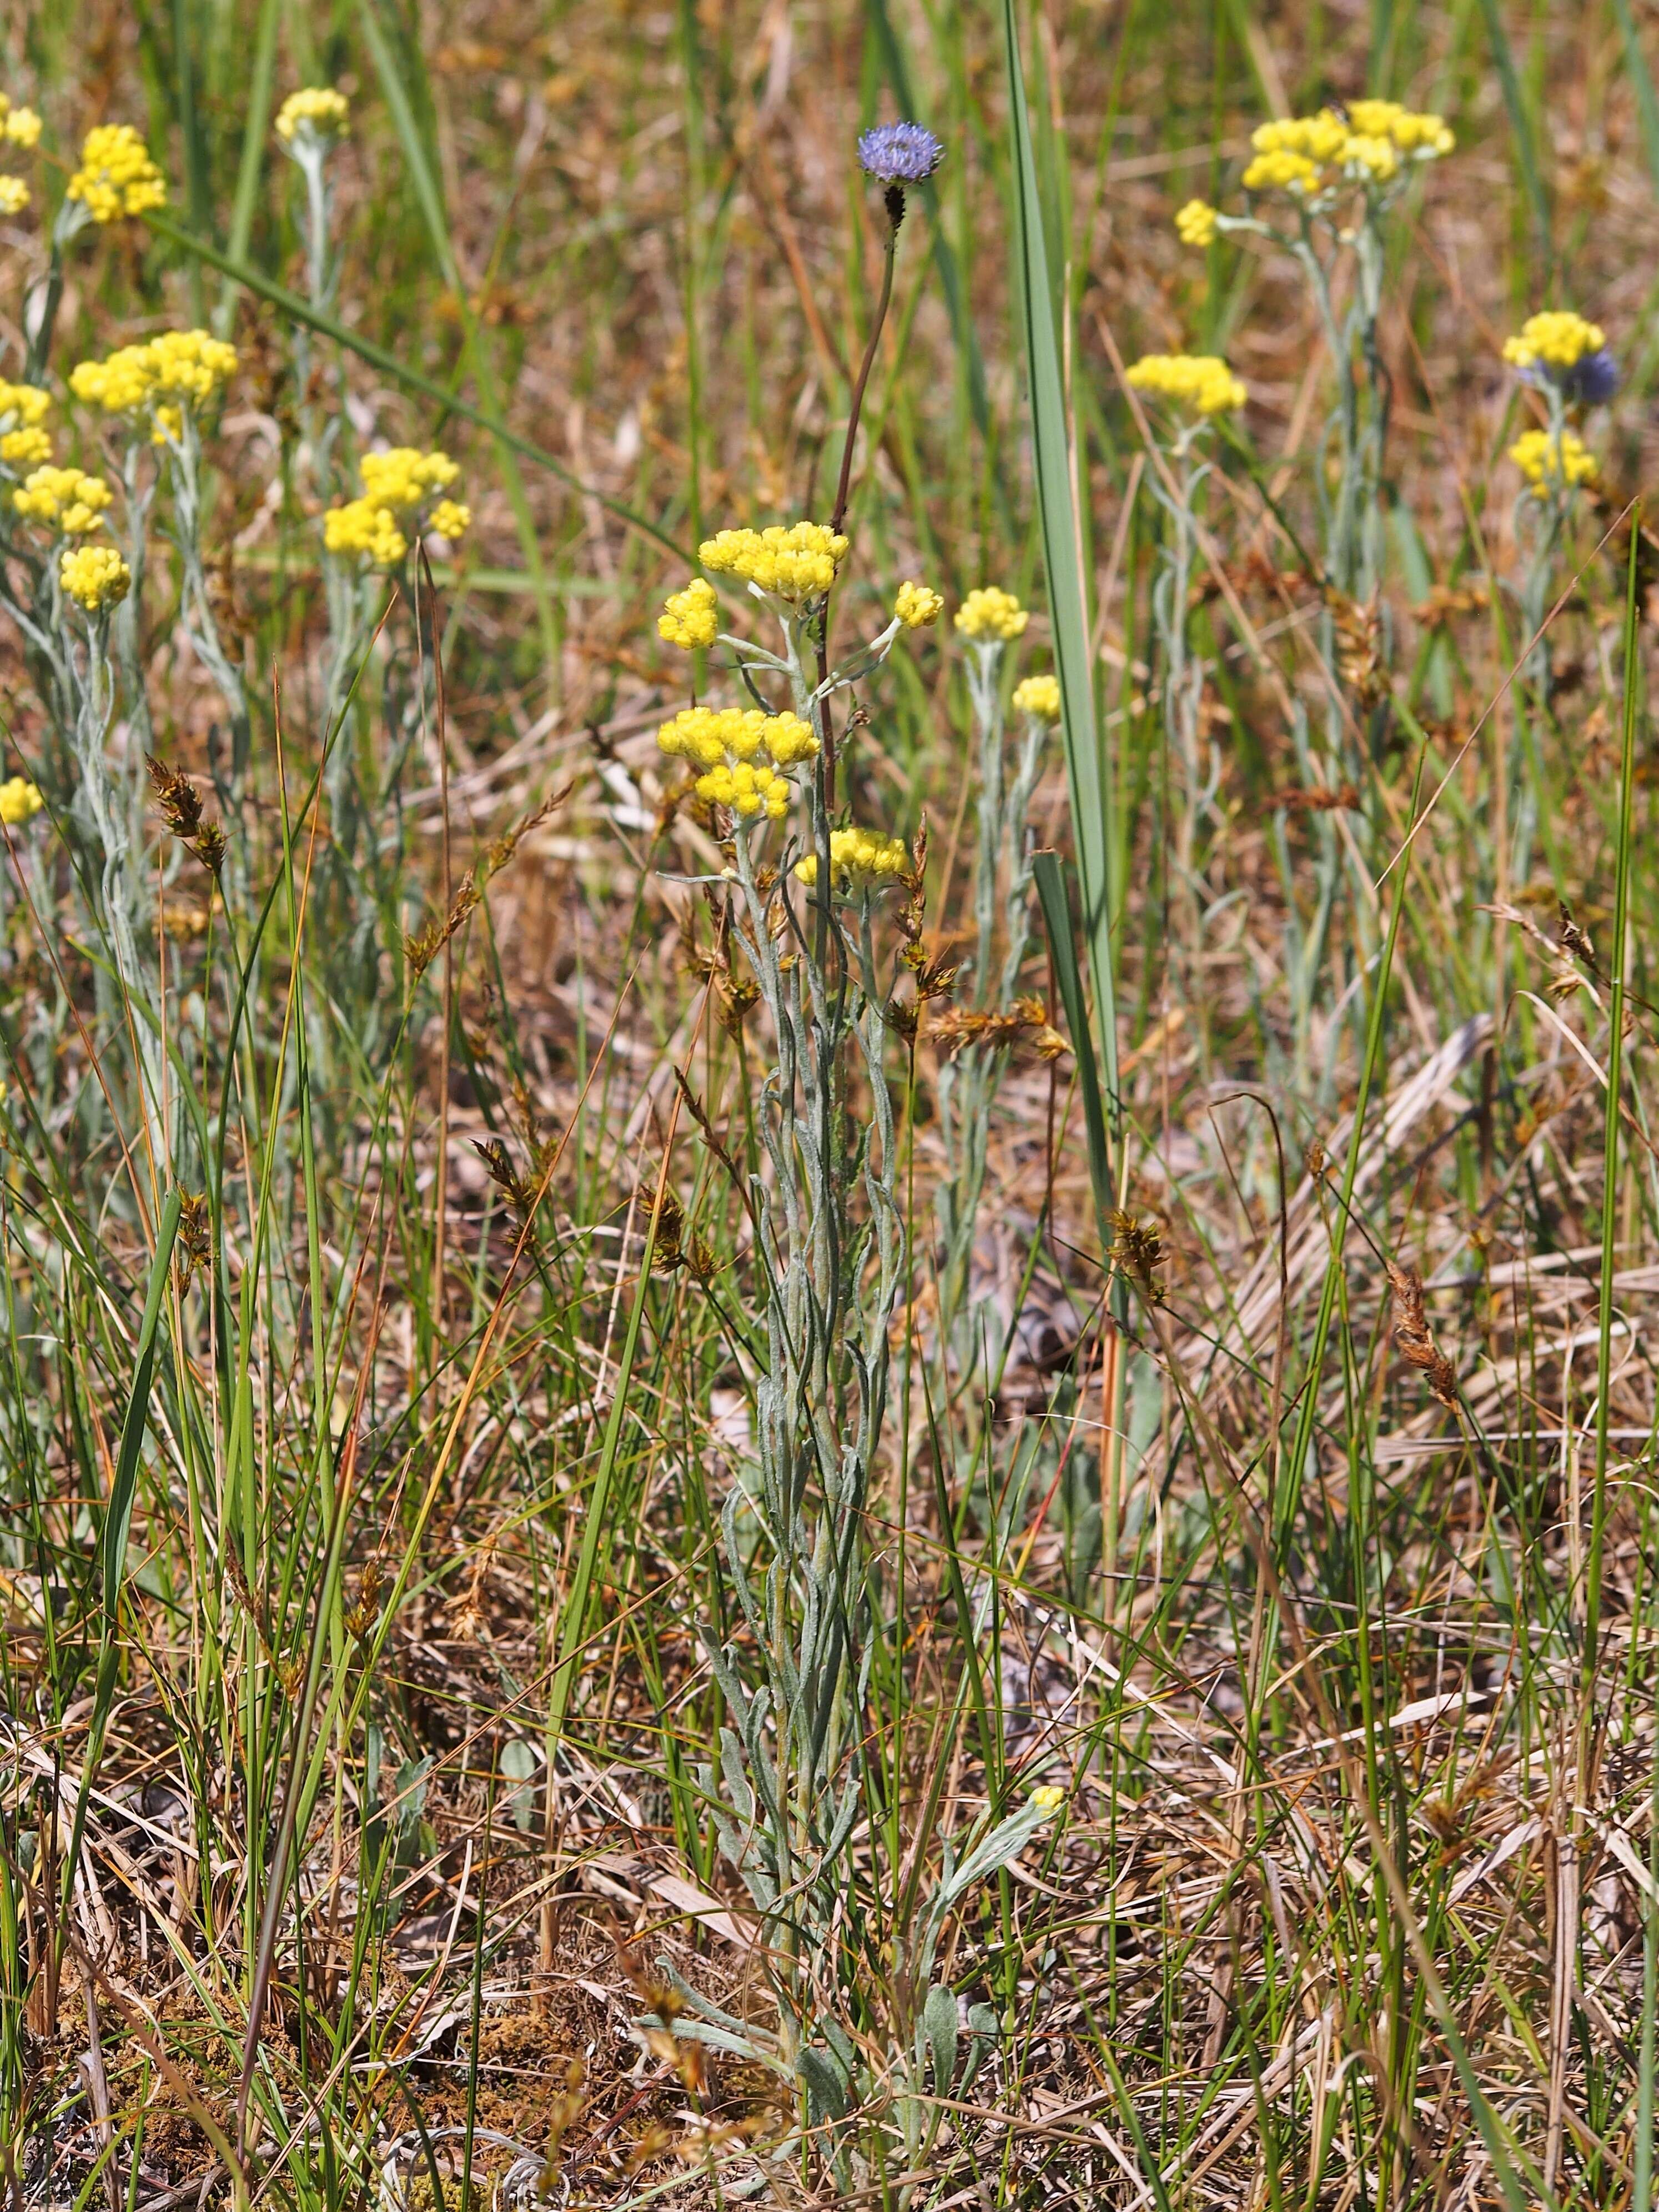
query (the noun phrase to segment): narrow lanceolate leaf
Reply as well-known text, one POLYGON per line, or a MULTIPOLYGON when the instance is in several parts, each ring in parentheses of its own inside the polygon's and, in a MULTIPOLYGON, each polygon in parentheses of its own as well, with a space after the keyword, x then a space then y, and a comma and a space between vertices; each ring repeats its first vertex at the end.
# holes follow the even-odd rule
POLYGON ((114 1635, 141 1451, 147 1423, 155 1348, 174 1243, 182 1211, 180 1193, 174 1189, 165 1199, 136 1350, 135 1364, 100 1548, 103 1605, 106 1635, 114 1635))
POLYGON ((1659 96, 1641 42, 1630 0, 1612 0, 1620 33, 1627 72, 1634 98, 1646 158, 1656 191, 1659 192, 1659 96))
POLYGON ((1100 1058, 1109 1111, 1115 1111, 1117 1055, 1111 927, 1114 897, 1110 878, 1112 787, 1096 714, 1087 595, 1080 553, 1070 421, 1062 376, 1057 326, 1061 290, 1050 264, 1026 100, 1014 0, 1004 0, 1016 235, 1017 320, 1024 325, 1029 371, 1035 477, 1056 663, 1062 702, 1062 730, 1081 896, 1083 930, 1094 992, 1100 1058))
POLYGON ((1547 285, 1552 253, 1550 211, 1534 134, 1498 0, 1481 0, 1481 7, 1516 146, 1516 151, 1544 266, 1538 272, 1540 285, 1547 285))
POLYGON ((1083 983, 1076 957, 1063 861, 1054 852, 1041 852, 1034 859, 1034 875, 1054 964, 1055 983, 1073 1045, 1084 1110, 1091 1179, 1103 1240, 1108 1241, 1107 1216, 1115 1201, 1108 1136, 1108 1115, 1088 1022, 1083 983))

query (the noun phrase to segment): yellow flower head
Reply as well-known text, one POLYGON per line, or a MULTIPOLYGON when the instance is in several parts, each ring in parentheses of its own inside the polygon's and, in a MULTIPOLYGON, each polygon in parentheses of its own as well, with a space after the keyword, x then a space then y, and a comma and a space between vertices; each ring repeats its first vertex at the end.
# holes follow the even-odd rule
POLYGON ((38 113, 26 106, 19 106, 4 111, 3 136, 9 143, 30 150, 38 145, 42 132, 42 122, 38 113))
POLYGON ((408 552, 410 517, 414 536, 428 529, 453 542, 471 526, 471 512, 462 501, 434 496, 458 481, 459 466, 442 450, 398 447, 363 455, 359 468, 363 495, 329 511, 325 517, 325 546, 329 552, 357 556, 376 568, 396 567, 408 552))
POLYGON ((694 787, 704 800, 730 807, 740 818, 781 818, 787 811, 793 788, 783 771, 817 755, 819 742, 811 726, 790 711, 771 716, 758 709, 693 708, 683 710, 659 728, 658 744, 665 755, 684 758, 702 770, 694 787))
POLYGON ((0 216, 13 216, 21 213, 29 205, 31 196, 28 186, 23 179, 9 175, 0 175, 0 216))
POLYGON ((1010 643, 1024 633, 1030 617, 1013 595, 994 586, 973 590, 967 595, 954 618, 956 629, 973 642, 1010 643))
POLYGON ((235 347, 200 330, 164 332, 150 341, 147 348, 152 389, 174 401, 204 403, 226 384, 239 365, 235 347))
POLYGON ((1284 148, 1257 154, 1244 171, 1242 181, 1245 191, 1254 192, 1274 190, 1287 191, 1304 198, 1310 196, 1320 187, 1321 173, 1316 165, 1306 156, 1284 148))
POLYGON ((723 530, 699 546, 699 559, 705 568, 738 578, 793 606, 821 599, 830 588, 850 541, 821 525, 803 521, 786 527, 775 526, 759 532, 747 529, 723 530))
POLYGON ((471 508, 464 502, 446 499, 437 501, 428 518, 427 529, 452 544, 459 542, 471 526, 472 519, 471 508))
POLYGON ((1571 312, 1544 312, 1529 316, 1519 334, 1506 340, 1502 356, 1506 362, 1522 370, 1537 368, 1547 372, 1570 372, 1583 358, 1601 350, 1607 344, 1604 329, 1571 312))
POLYGON ((895 617, 904 627, 913 629, 931 626, 937 621, 945 604, 940 594, 927 586, 907 580, 901 583, 896 595, 894 610, 895 617))
POLYGON ((1217 234, 1218 210, 1202 199, 1194 198, 1183 204, 1177 211, 1175 221, 1178 235, 1182 243, 1196 248, 1207 248, 1217 234))
POLYGON ((40 387, 0 380, 0 422, 9 427, 15 422, 27 427, 38 427, 42 423, 52 405, 51 396, 40 387))
POLYGON ((50 396, 39 387, 0 380, 0 462, 15 468, 28 468, 51 459, 51 439, 42 426, 51 404, 50 396))
POLYGON ((433 492, 446 490, 459 477, 459 467, 440 448, 427 452, 411 447, 397 447, 364 454, 359 465, 365 497, 374 504, 399 514, 419 508, 433 492))
POLYGON ((1134 389, 1164 399, 1181 411, 1212 417, 1243 405, 1248 398, 1246 387, 1220 357, 1182 355, 1152 355, 1142 357, 1127 372, 1127 381, 1134 389))
POLYGON ((713 646, 718 634, 717 597, 713 586, 701 577, 693 579, 683 590, 669 595, 657 624, 658 633, 664 641, 688 651, 713 646))
POLYGON ((1049 722, 1058 722, 1061 714, 1061 696, 1057 678, 1052 675, 1035 675, 1024 678, 1014 688, 1012 702, 1017 711, 1034 720, 1049 722))
POLYGON ((325 547, 329 553, 357 556, 377 568, 390 568, 401 562, 408 550, 408 542, 391 510, 367 498, 359 498, 328 510, 324 518, 325 547))
POLYGON ((279 111, 274 128, 285 146, 290 146, 303 131, 322 140, 344 136, 349 122, 349 104, 345 95, 331 88, 304 88, 289 95, 279 111))
POLYGON ((101 125, 90 131, 83 143, 81 166, 71 177, 65 193, 68 199, 83 204, 94 221, 106 224, 123 216, 135 216, 167 204, 167 185, 140 134, 130 125, 101 125))
POLYGON ((111 502, 112 494, 106 483, 73 467, 64 468, 45 465, 33 469, 10 496, 13 508, 25 519, 52 526, 63 535, 81 535, 97 526, 102 514, 111 502))
POLYGON ((1425 161, 1441 158, 1455 150, 1455 137, 1437 113, 1412 112, 1394 102, 1364 98, 1350 103, 1347 112, 1350 131, 1360 137, 1388 139, 1401 156, 1409 160, 1425 161))
POLYGON ((110 547, 86 546, 64 551, 60 561, 59 580, 64 592, 88 613, 99 614, 125 599, 131 585, 131 572, 125 560, 110 547))
POLYGON ((102 361, 81 363, 70 372, 70 386, 76 397, 112 416, 151 415, 155 443, 182 434, 182 410, 207 404, 228 382, 239 364, 235 347, 199 329, 165 332, 147 342, 121 348, 102 361))
POLYGON ((1036 1809, 1045 1816, 1056 1813, 1066 1802, 1066 1791, 1051 1784, 1035 1787, 1030 1793, 1028 1802, 1036 1809))
POLYGON ((0 782, 0 823, 13 828, 25 824, 41 811, 44 802, 37 787, 19 775, 0 782))
POLYGON ((21 428, 0 433, 0 462, 15 468, 27 468, 50 459, 52 441, 46 430, 36 428, 21 428))
POLYGON ((1557 489, 1570 491, 1595 483, 1599 472, 1595 457, 1571 429, 1564 429, 1559 438, 1539 428, 1526 431, 1509 450, 1509 457, 1522 472, 1530 490, 1538 494, 1557 489))
MULTIPOLYGON (((830 861, 833 887, 836 896, 847 897, 902 884, 913 872, 912 854, 903 840, 862 828, 848 827, 832 830, 830 837, 830 861)), ((798 880, 809 886, 817 884, 818 855, 811 852, 796 863, 793 872, 798 880)))
POLYGON ((101 362, 84 362, 71 370, 69 386, 76 397, 111 414, 137 414, 148 405, 151 392, 149 346, 139 344, 119 349, 101 362))
POLYGON ((1386 183, 1396 174, 1401 163, 1399 150, 1389 137, 1352 133, 1345 150, 1344 167, 1352 173, 1362 173, 1376 183, 1386 183))
POLYGON ((1328 109, 1313 116, 1275 120, 1260 125, 1252 134, 1253 158, 1242 180, 1247 191, 1285 191, 1306 199, 1346 183, 1382 187, 1396 180, 1407 163, 1437 159, 1453 150, 1455 139, 1439 115, 1411 112, 1393 102, 1363 99, 1352 104, 1344 116, 1328 109))

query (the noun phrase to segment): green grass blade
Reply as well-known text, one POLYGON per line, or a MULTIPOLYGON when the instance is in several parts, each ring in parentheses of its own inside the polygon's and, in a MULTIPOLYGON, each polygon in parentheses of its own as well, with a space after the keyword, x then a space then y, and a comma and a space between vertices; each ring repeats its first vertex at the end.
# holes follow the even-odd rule
POLYGON ((599 1466, 587 1505, 575 1571, 564 1604, 547 1716, 549 1756, 561 1736, 575 1679, 577 1658, 586 1635, 586 1619, 600 1546, 610 1535, 610 1503, 620 1443, 650 1284, 666 1168, 653 1200, 640 1263, 639 1277, 630 1310, 602 1438, 599 1466))
POLYGON ((1108 1241, 1107 1216, 1116 1201, 1112 1177, 1106 1113, 1089 1024, 1082 977, 1078 966, 1066 887, 1065 864, 1058 854, 1047 850, 1035 855, 1033 872, 1054 969, 1055 982, 1071 1037, 1083 1102, 1091 1181, 1103 1240, 1108 1241))
MULTIPOLYGON (((245 260, 249 251, 259 182, 263 172, 265 131, 270 121, 276 36, 283 0, 262 0, 247 94, 243 140, 228 234, 228 249, 232 259, 245 260)), ((216 329, 220 336, 228 335, 233 319, 237 287, 228 281, 223 286, 215 317, 216 329)))
POLYGON ((1082 925, 1090 962, 1109 1111, 1115 1117, 1118 1084, 1115 999, 1112 939, 1112 780, 1096 713, 1090 628, 1079 542, 1070 429, 1056 326, 1058 291, 1051 271, 1020 57, 1014 0, 1003 0, 1016 224, 1017 321, 1023 323, 1029 368, 1035 473, 1056 663, 1062 702, 1062 732, 1082 902, 1082 925))
POLYGON ((182 1208, 181 1194, 175 1187, 163 1201, 143 1316, 134 1349, 134 1367, 100 1547, 102 1622, 100 1656, 69 1850, 63 1860, 65 1908, 79 1863, 87 1814, 116 1685, 120 1648, 118 1638, 120 1601, 140 1458, 148 1421, 156 1346, 182 1208))
POLYGON ((1635 102, 1646 158, 1656 191, 1659 192, 1659 98, 1641 43, 1629 0, 1612 0, 1623 45, 1627 72, 1635 102))
POLYGON ((143 1312, 135 1349, 133 1380, 124 1419, 115 1472, 100 1547, 106 1636, 114 1636, 141 1450, 147 1424, 156 1342, 175 1238, 181 1216, 181 1196, 176 1188, 168 1192, 163 1204, 143 1312))
POLYGON ((1617 1182, 1622 1097, 1633 823, 1635 750, 1641 680, 1638 621, 1642 507, 1638 500, 1632 514, 1622 644, 1623 714, 1609 1015, 1609 1036, 1605 1112, 1595 1474, 1590 1537, 1585 1567, 1585 1602, 1581 1703, 1586 1729, 1593 1725, 1607 1523, 1610 1408, 1613 1392, 1612 1334, 1618 1225, 1617 1182))
POLYGON ((1516 153, 1532 216, 1543 267, 1540 274, 1543 285, 1547 286, 1553 261, 1551 216, 1531 122, 1528 115, 1512 52, 1501 18, 1498 0, 1480 0, 1515 142, 1516 153))

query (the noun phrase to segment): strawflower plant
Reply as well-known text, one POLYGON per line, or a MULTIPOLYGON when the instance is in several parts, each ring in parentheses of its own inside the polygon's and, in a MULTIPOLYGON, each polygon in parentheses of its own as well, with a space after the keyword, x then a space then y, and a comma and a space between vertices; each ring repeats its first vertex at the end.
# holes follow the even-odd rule
MULTIPOLYGON (((756 707, 689 706, 661 725, 659 748, 694 771, 684 797, 706 810, 727 861, 708 887, 726 903, 725 928, 754 980, 763 1072, 752 1109, 765 1170, 748 1178, 756 1294, 766 1337, 753 1380, 753 1472, 729 1497, 723 1519, 725 1577, 744 1638, 704 1638, 726 1711, 720 1761, 699 1776, 721 1844, 754 1901, 779 2026, 766 2034, 684 1988, 678 2033, 740 2048, 783 2075, 844 2185, 868 2169, 854 2119, 875 2083, 854 2031, 870 2011, 859 1964, 880 1905, 854 1868, 852 1843, 874 1778, 864 1758, 874 1643, 866 1501, 889 1437, 890 1340, 909 1261, 891 1063, 915 1032, 896 986, 918 976, 924 849, 888 830, 835 818, 831 769, 836 705, 880 669, 899 640, 936 623, 943 594, 912 580, 900 585, 887 625, 836 662, 826 653, 831 604, 852 545, 845 519, 860 378, 832 520, 717 531, 697 549, 704 575, 670 596, 657 625, 664 641, 735 671, 756 707), (720 623, 711 576, 738 587, 775 629, 774 645, 720 623)), ((943 1865, 892 1942, 898 2018, 890 2024, 905 2142, 917 2154, 939 2126, 927 2099, 948 2091, 956 2066, 955 1998, 933 1979, 937 1948, 953 1902, 1020 1851, 1054 1808, 1040 1798, 993 1807, 966 1838, 945 1840, 943 1865)), ((1012 807, 1001 796, 1001 711, 989 699, 1003 651, 1028 620, 1014 597, 993 586, 972 594, 959 611, 997 777, 981 811, 992 879, 1011 843, 1010 910, 1024 950, 1024 816, 1050 703, 1046 690, 1030 700, 1012 807)), ((890 127, 860 142, 860 162, 884 187, 884 307, 906 185, 931 175, 942 150, 926 133, 890 127)), ((992 987, 988 917, 982 982, 992 987)))
POLYGON ((1204 487, 1212 468, 1213 433, 1219 420, 1243 407, 1248 390, 1223 359, 1213 356, 1160 354, 1144 356, 1127 368, 1125 381, 1147 402, 1148 419, 1163 454, 1163 464, 1149 471, 1147 482, 1167 520, 1152 605, 1161 660, 1160 695, 1165 740, 1178 770, 1181 808, 1173 855, 1186 898, 1196 901, 1195 862, 1199 826, 1213 811, 1222 775, 1221 750, 1212 740, 1205 747, 1201 720, 1206 666, 1190 647, 1191 599, 1196 569, 1200 518, 1204 487))
POLYGON ((1543 399, 1547 423, 1524 430, 1508 449, 1508 458, 1521 475, 1522 487, 1515 507, 1516 533, 1525 559, 1519 596, 1528 674, 1540 702, 1547 704, 1550 693, 1550 653, 1542 630, 1560 544, 1583 494, 1598 483, 1599 465, 1577 427, 1591 410, 1609 402, 1618 386, 1617 366, 1602 327, 1568 310, 1533 314, 1504 345, 1503 358, 1525 387, 1543 399))
POLYGON ((1263 123, 1252 134, 1252 156, 1240 177, 1248 211, 1234 215, 1202 201, 1189 201, 1177 212, 1176 227, 1184 244, 1206 248, 1217 236, 1255 235, 1293 253, 1316 306, 1337 383, 1337 403, 1312 477, 1323 520, 1327 581, 1350 599, 1367 601, 1376 589, 1382 566, 1380 490, 1391 393, 1377 337, 1385 273, 1389 218, 1422 167, 1453 153, 1455 137, 1440 116, 1366 98, 1313 115, 1263 123), (1345 262, 1352 265, 1352 294, 1346 309, 1339 309, 1338 270, 1345 262))

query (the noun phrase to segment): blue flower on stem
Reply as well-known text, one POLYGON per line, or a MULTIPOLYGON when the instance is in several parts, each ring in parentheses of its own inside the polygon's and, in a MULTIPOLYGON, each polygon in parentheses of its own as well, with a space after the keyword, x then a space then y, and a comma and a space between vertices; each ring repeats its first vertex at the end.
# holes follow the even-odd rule
POLYGON ((914 122, 902 121, 873 127, 861 134, 858 143, 859 161, 866 173, 884 185, 921 184, 933 176, 944 159, 945 147, 927 129, 914 122))
POLYGON ((1619 383, 1618 366, 1610 348, 1603 346, 1581 356, 1560 378, 1561 391, 1570 403, 1589 406, 1604 404, 1613 398, 1619 383))

